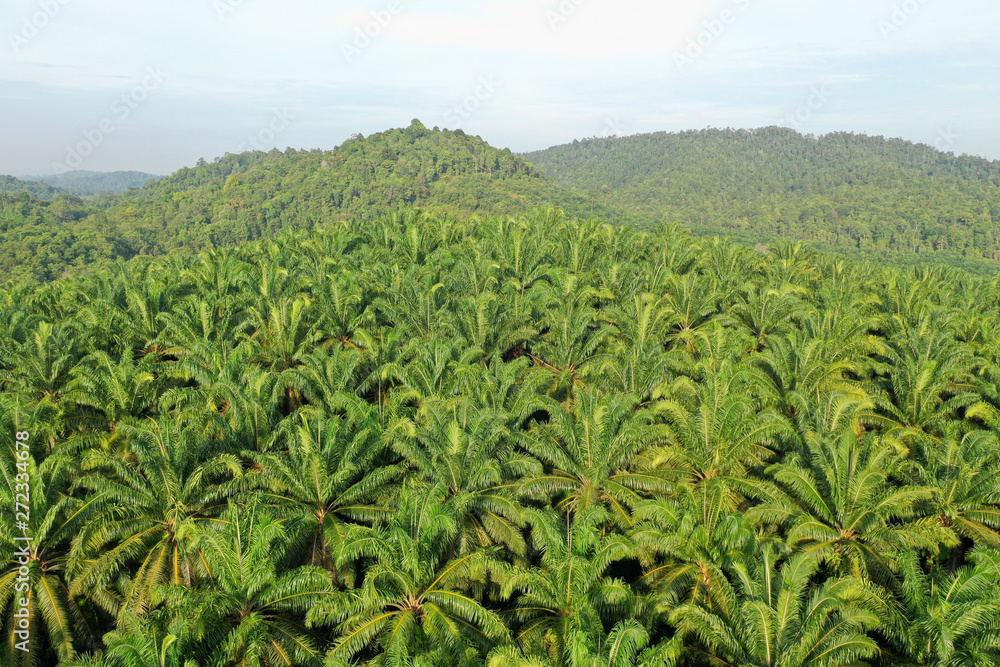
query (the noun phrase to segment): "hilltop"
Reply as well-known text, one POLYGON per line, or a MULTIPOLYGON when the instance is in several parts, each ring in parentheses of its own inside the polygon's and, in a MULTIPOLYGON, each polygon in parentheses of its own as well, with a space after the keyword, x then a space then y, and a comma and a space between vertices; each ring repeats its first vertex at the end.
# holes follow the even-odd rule
POLYGON ((15 194, 23 192, 27 193, 33 197, 50 199, 55 197, 64 192, 59 189, 48 184, 22 180, 8 175, 0 175, 0 194, 15 194))
POLYGON ((434 213, 452 215, 521 215, 542 206, 556 206, 575 217, 596 217, 619 223, 641 221, 598 204, 573 190, 558 186, 509 149, 499 149, 461 131, 431 130, 415 119, 410 126, 367 136, 356 135, 333 150, 294 150, 231 154, 187 168, 98 206, 74 199, 60 203, 57 211, 49 202, 32 199, 0 199, 0 270, 50 279, 62 275, 68 269, 90 267, 112 258, 162 254, 179 250, 195 251, 270 237, 284 229, 309 229, 324 223, 343 219, 368 220, 400 208, 418 207, 434 213))
POLYGON ((616 138, 596 138, 525 154, 525 158, 560 185, 587 192, 606 205, 653 220, 678 222, 701 234, 723 234, 757 242, 783 238, 811 241, 836 250, 926 257, 933 252, 953 260, 996 260, 1000 255, 1000 162, 944 153, 929 146, 878 136, 838 133, 817 137, 805 136, 786 128, 771 127, 755 130, 714 129, 674 133, 663 132, 616 138))
POLYGON ((0 196, 0 270, 15 277, 28 274, 47 281, 77 269, 93 269, 112 259, 230 246, 273 236, 285 229, 308 229, 339 220, 369 221, 401 208, 420 208, 433 214, 463 217, 525 214, 539 208, 561 208, 569 218, 591 218, 647 230, 669 222, 699 234, 732 236, 752 245, 770 245, 781 239, 801 240, 854 257, 899 263, 948 263, 983 273, 995 273, 1000 246, 1000 163, 943 153, 928 146, 855 134, 804 136, 788 129, 710 130, 587 140, 522 155, 493 147, 477 135, 426 127, 416 119, 409 126, 367 136, 356 135, 332 150, 295 150, 226 154, 115 196, 105 195, 84 200, 56 188, 9 179, 0 196))

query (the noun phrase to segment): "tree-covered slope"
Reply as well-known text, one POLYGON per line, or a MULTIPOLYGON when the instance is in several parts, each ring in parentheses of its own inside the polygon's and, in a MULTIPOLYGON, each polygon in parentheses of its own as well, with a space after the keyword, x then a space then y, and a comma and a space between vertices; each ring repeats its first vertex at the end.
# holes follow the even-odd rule
POLYGON ((72 215, 51 215, 46 202, 0 200, 0 270, 15 274, 30 273, 47 280, 68 270, 112 258, 229 246, 273 235, 284 229, 305 228, 341 219, 366 220, 400 206, 417 206, 437 213, 459 215, 522 214, 540 206, 557 206, 576 218, 595 216, 614 222, 642 223, 636 216, 621 215, 547 179, 522 158, 460 131, 429 130, 416 120, 408 128, 391 130, 367 137, 356 136, 333 150, 249 152, 200 163, 112 200, 99 200, 72 215))
POLYGON ((0 194, 16 194, 25 192, 35 197, 51 199, 61 193, 61 190, 49 184, 23 180, 18 179, 12 176, 4 175, 0 175, 0 194))
POLYGON ((26 177, 25 180, 42 182, 55 187, 65 192, 81 196, 92 196, 107 193, 115 194, 124 192, 131 188, 142 186, 151 180, 157 180, 163 177, 143 172, 132 171, 100 172, 77 170, 55 175, 26 177))
POLYGON ((590 139, 524 155, 528 160, 556 182, 591 193, 598 201, 656 220, 669 220, 688 226, 698 233, 723 233, 750 239, 792 238, 819 242, 832 247, 925 254, 936 251, 955 258, 996 260, 1000 255, 1000 162, 942 153, 930 147, 899 140, 844 133, 813 137, 782 128, 771 127, 755 130, 711 130, 636 135, 622 138, 590 139))
MULTIPOLYGON (((508 149, 496 149, 478 137, 470 136, 461 131, 431 130, 415 119, 408 128, 391 130, 366 137, 357 135, 333 150, 255 152, 226 156, 211 163, 200 161, 197 167, 181 170, 150 187, 133 194, 111 213, 130 215, 139 207, 143 216, 159 223, 204 223, 188 230, 203 243, 252 239, 281 226, 308 226, 333 219, 379 217, 383 212, 402 206, 418 206, 442 213, 521 214, 542 205, 557 205, 573 215, 591 214, 592 202, 547 180, 536 169, 508 149)), ((615 218, 610 210, 592 210, 615 218)))
POLYGON ((996 270, 1000 246, 1000 165, 983 160, 952 156, 906 142, 844 134, 813 138, 778 128, 749 131, 718 130, 587 140, 521 157, 458 131, 429 130, 416 120, 409 127, 351 139, 333 150, 288 150, 230 155, 197 165, 115 197, 107 194, 84 203, 51 190, 41 191, 42 200, 0 194, 0 271, 49 279, 115 258, 229 246, 275 235, 286 228, 307 229, 339 219, 367 220, 400 206, 419 207, 442 215, 518 215, 539 207, 556 206, 575 218, 594 217, 647 230, 662 220, 682 224, 701 234, 722 234, 765 245, 782 238, 804 239, 845 253, 898 263, 948 262, 988 274, 996 270))
POLYGON ((13 195, 0 194, 0 275, 5 278, 29 275, 45 280, 61 277, 74 268, 94 267, 112 258, 128 254, 119 242, 116 227, 109 223, 106 212, 86 204, 77 196, 63 194, 50 201, 35 198, 25 192, 13 195))

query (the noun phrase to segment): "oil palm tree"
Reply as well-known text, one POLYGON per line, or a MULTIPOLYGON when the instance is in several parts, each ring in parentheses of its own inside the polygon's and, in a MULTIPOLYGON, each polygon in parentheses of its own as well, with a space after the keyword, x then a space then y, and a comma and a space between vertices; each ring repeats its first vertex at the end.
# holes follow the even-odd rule
POLYGON ((529 655, 543 655, 556 665, 573 664, 571 656, 596 645, 604 636, 604 622, 613 618, 629 617, 636 605, 635 595, 626 582, 611 575, 608 571, 614 563, 634 557, 632 545, 623 535, 605 534, 601 527, 610 518, 606 509, 599 505, 579 509, 575 521, 568 523, 550 512, 531 511, 532 543, 542 554, 538 567, 511 570, 505 577, 501 594, 503 598, 517 597, 510 613, 515 623, 514 641, 529 655))
POLYGON ((336 556, 353 523, 385 523, 391 515, 388 495, 393 483, 402 473, 401 467, 387 464, 376 409, 353 396, 344 397, 345 417, 328 419, 301 413, 292 421, 283 423, 281 429, 285 446, 273 452, 247 454, 257 471, 255 484, 264 490, 264 499, 273 507, 272 512, 285 521, 287 548, 302 555, 306 563, 324 568, 331 573, 334 583, 353 581, 353 571, 340 572, 335 568, 336 556))
POLYGON ((628 533, 635 547, 635 555, 645 571, 637 584, 650 592, 650 604, 657 613, 668 613, 680 602, 699 605, 707 609, 724 608, 732 602, 726 595, 727 581, 734 576, 736 567, 755 557, 757 538, 754 527, 742 514, 734 512, 709 514, 715 520, 710 524, 701 523, 703 498, 693 497, 691 489, 684 487, 679 500, 652 500, 641 503, 635 510, 635 527, 628 533))
POLYGON ((722 582, 728 604, 708 608, 694 604, 682 604, 671 613, 671 621, 683 635, 697 639, 697 652, 704 654, 710 664, 752 667, 851 667, 877 654, 879 645, 866 633, 880 626, 879 607, 876 596, 852 579, 830 579, 818 585, 811 584, 818 567, 816 559, 807 554, 798 554, 781 563, 773 551, 765 547, 750 567, 738 566, 733 583, 722 582))
POLYGON ((653 464, 689 490, 690 499, 697 501, 703 525, 713 526, 720 514, 744 508, 749 490, 746 481, 750 470, 760 467, 771 458, 790 428, 788 422, 772 410, 765 408, 758 396, 759 377, 746 365, 733 365, 726 357, 728 346, 722 337, 699 336, 703 348, 720 347, 720 351, 695 366, 696 382, 682 377, 671 386, 668 397, 658 403, 653 410, 663 415, 669 427, 668 443, 652 455, 653 464))
POLYGON ((542 320, 534 326, 540 331, 531 347, 529 354, 536 364, 552 371, 555 390, 571 395, 576 387, 584 382, 590 367, 600 360, 606 342, 616 334, 615 328, 598 316, 597 305, 602 301, 610 301, 614 298, 610 291, 588 284, 588 276, 561 270, 552 270, 552 282, 541 282, 532 293, 542 314, 542 320))
POLYGON ((470 402, 455 407, 437 399, 424 403, 417 417, 413 437, 395 437, 392 444, 394 450, 412 471, 414 493, 424 493, 440 499, 459 526, 454 547, 456 555, 500 544, 516 557, 525 558, 526 547, 522 532, 522 507, 518 500, 518 483, 521 478, 540 474, 541 466, 535 459, 517 450, 502 419, 470 402))
POLYGON ((634 620, 617 622, 610 632, 595 639, 583 633, 577 633, 573 642, 573 649, 563 661, 557 661, 540 652, 526 652, 515 646, 504 646, 493 651, 487 660, 487 667, 557 667, 564 664, 573 667, 675 667, 681 654, 682 644, 679 636, 673 640, 665 641, 650 647, 651 635, 641 624, 634 620))
POLYGON ((755 352, 763 350, 771 336, 785 332, 789 324, 802 317, 807 310, 800 297, 808 292, 805 287, 786 284, 776 287, 763 288, 756 283, 738 291, 736 301, 726 314, 755 339, 755 352))
POLYGON ((961 409, 974 405, 978 400, 971 372, 974 361, 968 349, 948 335, 944 313, 921 306, 921 313, 912 315, 912 322, 902 315, 892 316, 889 326, 894 328, 884 352, 884 358, 875 367, 881 377, 869 392, 884 415, 886 434, 904 448, 911 449, 918 460, 926 460, 928 450, 944 436, 946 422, 955 420, 961 409))
POLYGON ((718 316, 721 304, 727 300, 728 294, 713 275, 703 275, 696 272, 690 272, 680 275, 671 275, 665 284, 666 292, 664 299, 671 312, 670 325, 667 331, 665 342, 671 345, 680 345, 692 352, 696 351, 698 342, 695 337, 696 333, 718 316))
POLYGON ((166 584, 189 585, 213 575, 194 541, 199 527, 216 522, 228 502, 226 481, 243 474, 242 466, 236 456, 213 451, 214 444, 202 441, 196 433, 167 418, 121 428, 131 454, 127 459, 95 451, 85 461, 76 487, 96 496, 95 517, 75 534, 68 568, 74 594, 84 594, 109 613, 122 617, 128 614, 141 615, 159 600, 159 587, 166 584))
POLYGON ((611 353, 604 357, 600 365, 601 386, 621 393, 638 395, 644 404, 649 402, 662 386, 668 384, 673 378, 671 358, 665 350, 663 344, 667 336, 672 312, 663 299, 649 293, 641 293, 618 302, 607 316, 620 333, 611 353))
POLYGON ((93 654, 79 656, 75 659, 62 663, 63 667, 198 667, 197 662, 189 656, 185 659, 181 652, 182 647, 176 635, 166 633, 147 624, 146 627, 131 625, 127 629, 123 627, 107 633, 103 638, 104 650, 93 654))
POLYGON ((900 637, 903 651, 892 657, 896 663, 917 666, 931 665, 953 667, 992 664, 1000 661, 1000 560, 992 549, 977 549, 969 554, 969 564, 952 573, 933 563, 924 566, 916 553, 906 552, 900 557, 902 577, 902 605, 891 618, 894 628, 892 634, 900 637))
POLYGON ((0 604, 4 641, 0 660, 11 667, 30 667, 52 658, 64 661, 72 659, 81 651, 96 647, 95 618, 86 612, 86 600, 70 588, 67 578, 67 565, 70 544, 74 534, 93 517, 101 499, 96 496, 82 499, 69 493, 74 477, 80 473, 73 459, 60 455, 51 455, 37 466, 33 457, 23 458, 17 454, 28 452, 7 442, 0 450, 1 475, 0 500, 11 512, 11 519, 0 523, 0 604), (30 633, 27 652, 15 648, 23 640, 14 634, 22 599, 27 600, 27 620, 30 633), (16 528, 14 512, 22 509, 26 517, 27 530, 16 528), (20 508, 16 502, 23 502, 28 507, 20 508))
POLYGON ((23 402, 32 403, 41 402, 60 403, 72 378, 71 371, 79 361, 78 340, 74 334, 74 325, 70 322, 61 322, 57 324, 39 319, 33 330, 27 333, 26 339, 4 355, 6 364, 11 370, 0 371, 7 386, 20 395, 23 402))
POLYGON ((492 573, 502 570, 503 566, 490 551, 476 550, 451 559, 449 551, 459 527, 443 506, 424 495, 405 494, 399 499, 397 519, 387 527, 355 528, 345 539, 338 557, 338 568, 344 568, 348 562, 363 559, 368 563, 363 583, 358 589, 338 591, 320 601, 308 611, 307 621, 312 626, 335 626, 337 637, 327 657, 332 665, 380 657, 397 659, 436 655, 437 664, 471 665, 482 664, 483 657, 498 644, 507 640, 508 632, 497 613, 484 607, 476 593, 486 586, 492 573))
POLYGON ((774 484, 759 486, 763 502, 747 511, 750 521, 786 527, 789 546, 829 563, 837 572, 884 585, 892 585, 898 570, 898 554, 914 548, 936 549, 940 544, 956 544, 953 534, 943 527, 919 521, 918 505, 932 496, 932 489, 894 483, 894 477, 900 470, 900 457, 873 434, 860 437, 848 429, 839 434, 815 432, 806 437, 807 456, 794 455, 767 470, 774 484))
POLYGON ((102 351, 95 351, 85 357, 72 371, 73 379, 67 386, 66 398, 79 406, 89 408, 97 413, 79 418, 94 430, 115 432, 121 422, 143 419, 150 416, 159 397, 161 384, 154 370, 155 355, 149 354, 136 361, 131 350, 126 350, 116 359, 102 351))
POLYGON ((328 571, 313 565, 294 567, 287 555, 289 541, 281 524, 272 517, 258 498, 247 498, 244 503, 232 506, 219 520, 224 526, 199 529, 192 546, 204 558, 213 578, 192 587, 175 585, 166 595, 166 608, 172 619, 170 630, 189 651, 205 655, 204 664, 211 667, 308 667, 320 665, 322 656, 317 639, 304 625, 305 613, 331 591, 328 571))
POLYGON ((631 511, 636 504, 649 494, 667 494, 674 488, 664 471, 648 468, 640 456, 667 439, 669 430, 655 423, 652 411, 637 411, 637 399, 630 395, 605 395, 593 388, 586 388, 578 392, 572 410, 549 400, 549 423, 536 426, 526 445, 529 451, 549 467, 544 474, 525 478, 520 491, 529 496, 555 500, 557 510, 571 515, 596 504, 606 507, 615 526, 627 528, 632 524, 631 511))
POLYGON ((940 446, 930 451, 928 464, 910 468, 913 482, 931 489, 931 496, 924 501, 925 521, 934 522, 953 531, 960 537, 984 547, 1000 547, 1000 451, 995 433, 977 430, 961 436, 952 426, 940 446))

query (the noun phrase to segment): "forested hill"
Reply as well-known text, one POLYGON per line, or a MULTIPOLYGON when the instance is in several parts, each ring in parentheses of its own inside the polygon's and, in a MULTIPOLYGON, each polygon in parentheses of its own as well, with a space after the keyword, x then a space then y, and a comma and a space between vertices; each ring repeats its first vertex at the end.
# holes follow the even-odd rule
POLYGON ((142 186, 151 180, 156 180, 162 177, 144 172, 132 171, 101 172, 77 170, 55 175, 25 177, 25 180, 41 182, 48 185, 53 186, 65 192, 82 196, 94 196, 106 193, 121 193, 131 188, 142 186))
POLYGON ((1000 264, 1000 163, 950 155, 899 140, 843 134, 812 138, 779 127, 750 131, 718 130, 589 140, 520 156, 462 132, 428 129, 415 119, 410 126, 365 137, 357 135, 333 150, 294 150, 232 154, 191 167, 127 193, 83 200, 46 186, 7 179, 0 191, 0 274, 54 279, 77 267, 93 268, 112 258, 164 254, 177 250, 197 251, 270 237, 287 228, 306 228, 342 219, 366 221, 402 207, 419 207, 434 213, 456 215, 520 215, 541 207, 558 207, 574 218, 590 218, 649 229, 666 220, 702 234, 722 234, 765 246, 782 237, 810 241, 857 256, 903 262, 945 262, 992 274, 1000 264))
MULTIPOLYGON (((132 195, 113 212, 129 218, 138 206, 151 222, 173 225, 178 214, 185 227, 197 223, 185 236, 196 244, 237 242, 258 237, 285 225, 310 226, 332 219, 368 219, 403 206, 417 206, 448 214, 522 214, 545 204, 556 204, 572 215, 590 215, 592 203, 583 196, 552 184, 527 162, 507 149, 501 150, 461 131, 431 130, 415 119, 408 128, 390 130, 367 137, 356 135, 334 150, 252 152, 228 156, 211 163, 200 161, 197 167, 181 170, 157 184, 132 195)), ((605 217, 616 217, 610 210, 601 210, 605 217)))
POLYGON ((574 191, 553 184, 522 158, 462 132, 430 130, 415 119, 410 126, 365 137, 357 135, 333 150, 249 152, 200 163, 128 193, 106 206, 88 206, 76 200, 56 206, 23 197, 0 197, 0 272, 16 275, 30 273, 42 279, 52 279, 75 267, 91 267, 108 259, 232 245, 271 236, 286 228, 305 228, 340 219, 367 220, 399 207, 417 206, 439 214, 466 215, 523 214, 542 206, 557 206, 573 217, 599 217, 607 221, 641 223, 636 217, 619 214, 574 191))
POLYGON ((60 194, 61 190, 48 184, 21 180, 9 175, 0 175, 0 194, 15 194, 23 192, 27 192, 32 196, 42 198, 52 198, 60 194))
POLYGON ((527 154, 525 158, 558 183, 585 191, 602 203, 657 220, 667 219, 690 227, 697 233, 721 233, 749 239, 780 237, 814 241, 840 248, 925 254, 936 250, 957 259, 997 259, 1000 252, 1000 162, 943 153, 930 147, 899 140, 846 133, 829 134, 815 139, 785 128, 772 127, 755 130, 711 130, 636 135, 620 138, 590 139, 527 154))

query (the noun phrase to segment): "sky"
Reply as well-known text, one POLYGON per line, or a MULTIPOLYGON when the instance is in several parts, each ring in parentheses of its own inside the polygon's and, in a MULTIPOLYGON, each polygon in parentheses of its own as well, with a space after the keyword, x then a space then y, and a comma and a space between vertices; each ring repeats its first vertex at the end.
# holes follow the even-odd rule
POLYGON ((0 30, 0 174, 45 175, 70 169, 137 170, 163 175, 198 161, 251 149, 334 148, 355 133, 370 134, 420 119, 427 127, 460 128, 497 146, 525 152, 588 137, 719 127, 789 126, 805 134, 848 131, 908 139, 951 152, 1000 158, 1000 4, 994 0, 512 0, 3 0, 0 30))

